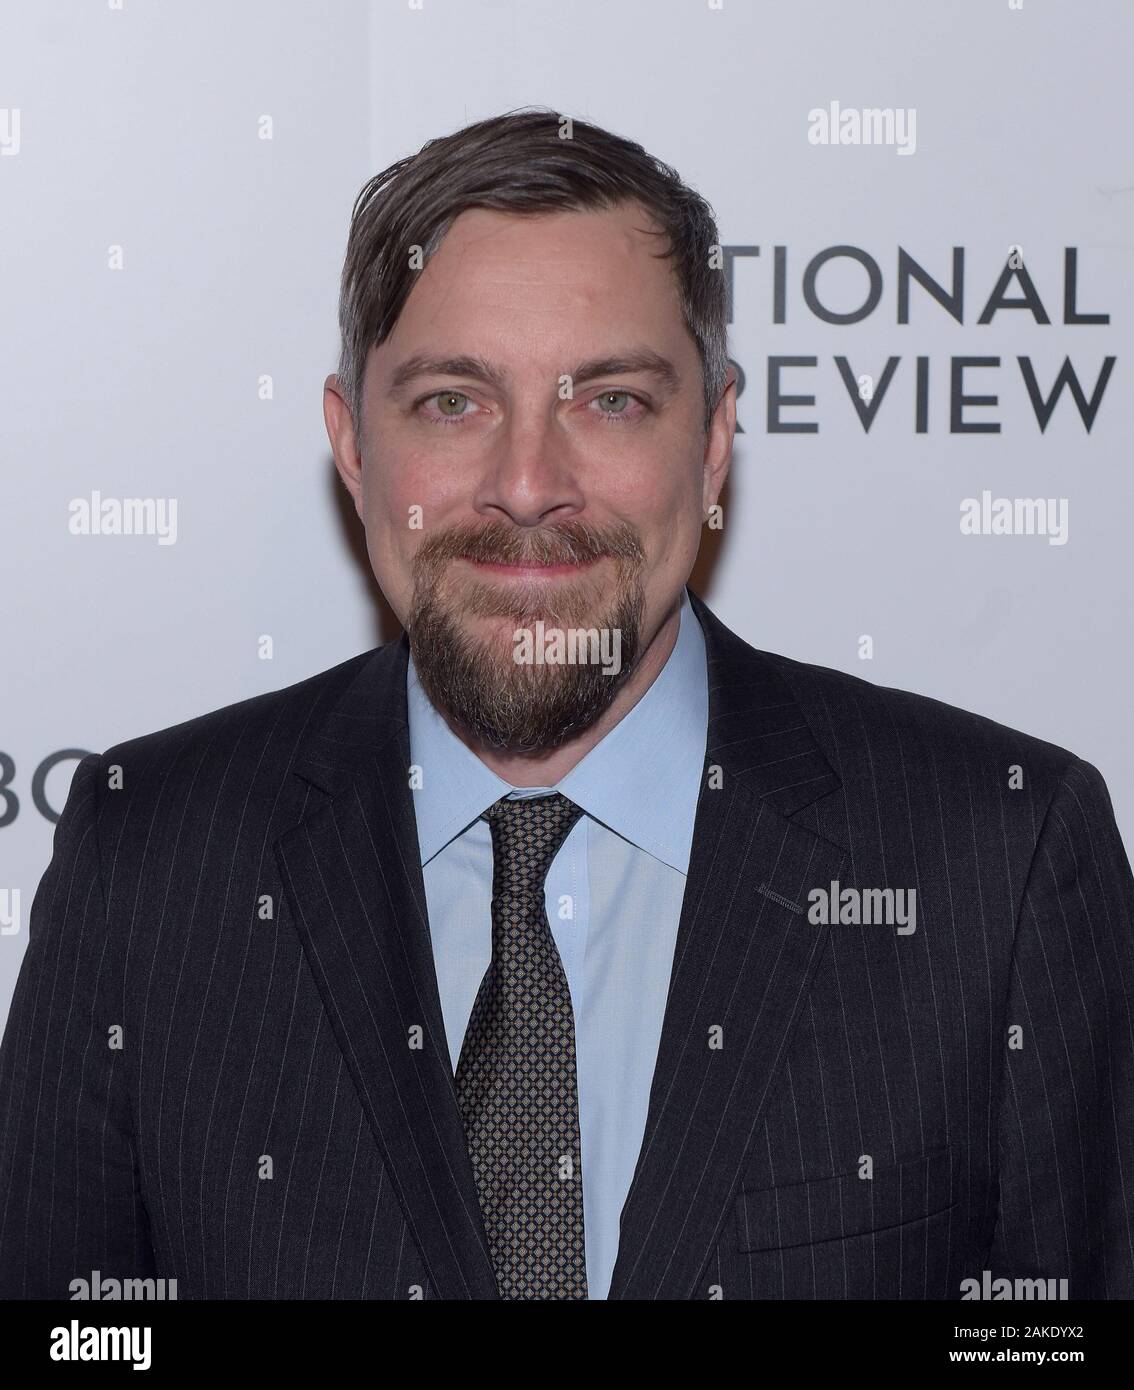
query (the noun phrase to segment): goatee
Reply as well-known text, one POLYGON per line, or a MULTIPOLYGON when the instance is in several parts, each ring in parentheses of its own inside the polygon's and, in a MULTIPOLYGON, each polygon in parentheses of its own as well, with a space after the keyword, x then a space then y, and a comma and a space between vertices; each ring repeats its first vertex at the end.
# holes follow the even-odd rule
POLYGON ((624 522, 602 530, 576 519, 542 531, 479 525, 451 530, 423 542, 414 560, 414 593, 406 627, 417 675, 433 706, 459 724, 472 739, 495 750, 524 754, 554 750, 591 726, 609 707, 634 668, 639 654, 644 597, 641 575, 644 553, 635 531, 624 522), (609 672, 599 660, 521 664, 513 657, 512 628, 479 637, 468 621, 475 617, 510 618, 515 629, 531 630, 539 620, 548 629, 617 633, 620 644, 618 671, 609 672), (457 557, 507 564, 601 563, 605 555, 614 559, 614 592, 596 613, 594 567, 581 569, 578 577, 525 581, 469 571, 466 584, 445 573, 457 557))

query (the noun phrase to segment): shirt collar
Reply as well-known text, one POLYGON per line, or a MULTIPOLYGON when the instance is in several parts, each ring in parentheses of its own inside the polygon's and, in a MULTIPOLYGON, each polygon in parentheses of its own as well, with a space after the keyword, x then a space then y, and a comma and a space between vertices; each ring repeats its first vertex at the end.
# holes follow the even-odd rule
POLYGON ((534 796, 558 790, 595 819, 652 856, 683 873, 687 871, 705 753, 708 713, 707 666, 703 633, 683 587, 677 640, 663 668, 642 698, 555 787, 516 788, 495 774, 455 735, 427 697, 418 678, 411 653, 407 667, 407 706, 411 763, 422 770, 421 786, 412 793, 423 866, 503 795, 534 796))

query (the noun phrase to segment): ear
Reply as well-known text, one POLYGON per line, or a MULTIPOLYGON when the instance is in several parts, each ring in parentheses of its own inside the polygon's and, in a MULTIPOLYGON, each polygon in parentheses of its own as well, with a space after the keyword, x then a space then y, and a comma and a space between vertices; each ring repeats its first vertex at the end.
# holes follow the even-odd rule
POLYGON ((357 514, 362 518, 362 469, 361 442, 357 434, 348 403, 339 387, 337 376, 332 374, 325 379, 323 403, 324 417, 337 471, 354 502, 357 514))
POLYGON ((736 427, 736 394, 737 372, 731 367, 725 386, 716 405, 706 438, 703 460, 702 497, 702 514, 706 517, 710 508, 716 503, 728 473, 736 427))

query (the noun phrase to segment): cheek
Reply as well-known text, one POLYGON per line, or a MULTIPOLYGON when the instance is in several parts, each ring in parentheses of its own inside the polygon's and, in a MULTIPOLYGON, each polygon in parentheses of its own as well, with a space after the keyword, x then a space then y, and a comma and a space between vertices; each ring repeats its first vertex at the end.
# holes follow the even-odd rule
POLYGON ((695 560, 701 541, 702 514, 700 480, 691 483, 685 477, 673 481, 662 496, 657 497, 639 523, 647 532, 653 543, 652 547, 655 564, 658 569, 668 571, 688 570, 695 560))
MULTIPOLYGON (((612 450, 595 459, 588 459, 578 475, 582 489, 588 500, 600 506, 606 504, 624 514, 639 518, 642 525, 663 525, 674 513, 699 503, 699 478, 695 465, 682 459, 675 461, 664 447, 651 443, 634 449, 612 450)), ((609 426, 610 433, 623 427, 609 426)))
POLYGON ((365 530, 372 546, 376 544, 382 554, 393 544, 395 554, 404 554, 407 549, 407 538, 414 534, 412 526, 425 526, 425 521, 414 521, 415 509, 427 515, 426 501, 410 473, 392 464, 387 457, 378 462, 372 461, 367 464, 363 497, 365 530))
POLYGON ((363 492, 363 523, 372 569, 384 586, 388 583, 396 584, 402 572, 408 568, 408 560, 422 531, 424 524, 414 521, 413 506, 420 503, 415 489, 402 487, 396 475, 371 463, 367 465, 367 470, 363 492))
POLYGON ((419 518, 417 524, 424 530, 444 524, 444 519, 468 504, 468 469, 447 468, 441 465, 435 455, 422 456, 408 455, 396 459, 386 458, 375 472, 375 484, 369 490, 367 501, 368 512, 375 525, 382 526, 384 518, 392 518, 393 529, 398 530, 408 526, 411 512, 419 518))
POLYGON ((675 542, 692 528, 698 529, 701 517, 701 486, 699 473, 690 465, 659 476, 657 470, 636 476, 624 493, 627 513, 644 528, 670 542, 675 542))

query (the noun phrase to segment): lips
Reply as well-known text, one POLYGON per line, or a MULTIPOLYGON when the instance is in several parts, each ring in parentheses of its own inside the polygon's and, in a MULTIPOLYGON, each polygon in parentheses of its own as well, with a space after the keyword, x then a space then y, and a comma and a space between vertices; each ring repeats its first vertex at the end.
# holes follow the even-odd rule
POLYGON ((530 561, 512 562, 482 561, 466 556, 460 557, 481 569, 507 577, 552 577, 578 573, 594 564, 594 560, 578 562, 567 561, 544 564, 530 561))

